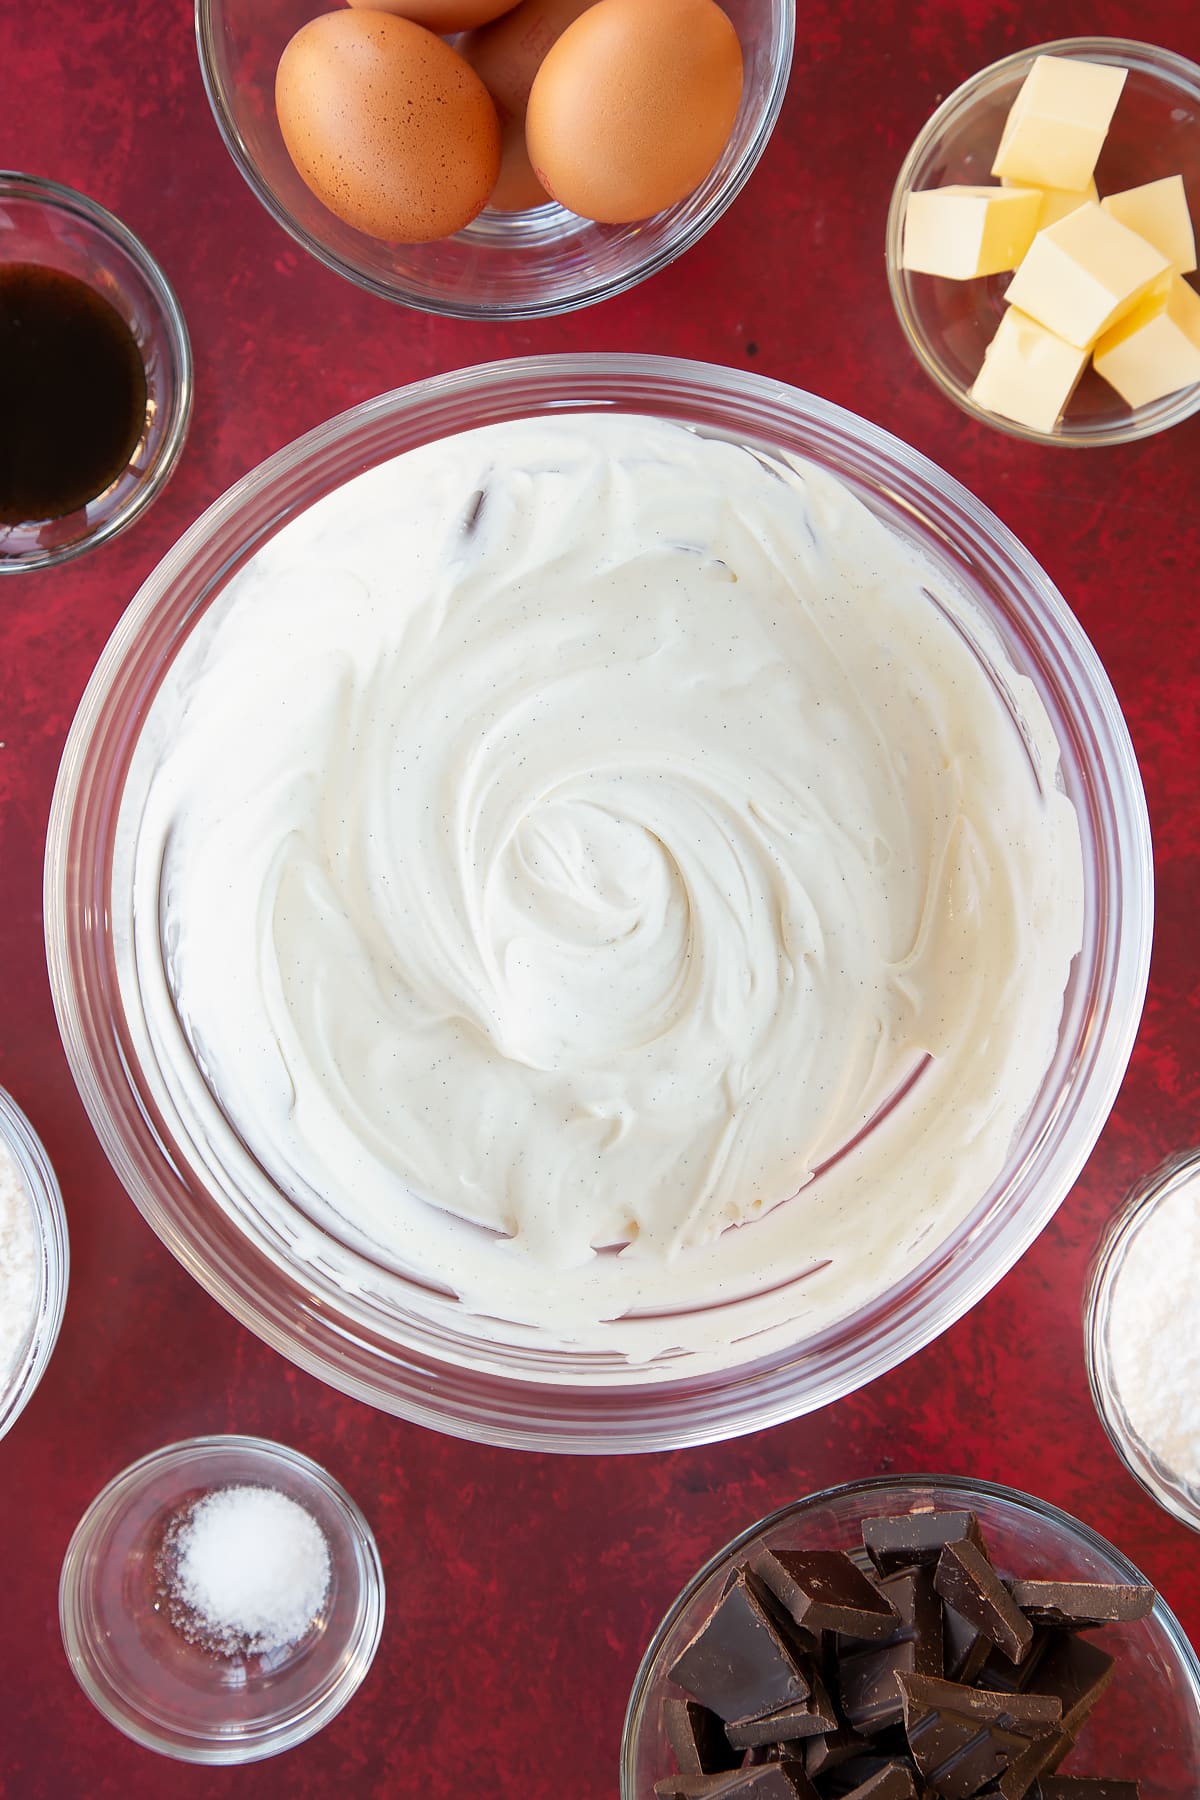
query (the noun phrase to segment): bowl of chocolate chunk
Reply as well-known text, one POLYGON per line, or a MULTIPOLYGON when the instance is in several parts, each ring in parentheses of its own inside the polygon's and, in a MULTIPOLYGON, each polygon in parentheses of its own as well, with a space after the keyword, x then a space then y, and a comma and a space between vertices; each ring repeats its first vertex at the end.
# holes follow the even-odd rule
POLYGON ((688 1583, 651 1640, 631 1693, 622 1746, 621 1800, 975 1800, 1162 1800, 1200 1788, 1200 1661, 1164 1601, 1120 1552, 1082 1523, 1044 1501, 1001 1486, 952 1477, 918 1476, 836 1486, 789 1505, 742 1532, 688 1583))

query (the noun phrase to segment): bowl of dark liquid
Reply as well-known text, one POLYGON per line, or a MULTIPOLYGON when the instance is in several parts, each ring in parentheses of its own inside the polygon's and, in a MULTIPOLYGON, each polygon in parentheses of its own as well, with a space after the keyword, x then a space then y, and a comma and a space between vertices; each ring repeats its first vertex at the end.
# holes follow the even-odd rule
POLYGON ((177 299, 158 265, 134 236, 106 209, 70 189, 28 175, 0 172, 0 481, 0 575, 60 563, 115 535, 141 513, 166 483, 183 446, 191 406, 192 368, 187 331, 177 299))

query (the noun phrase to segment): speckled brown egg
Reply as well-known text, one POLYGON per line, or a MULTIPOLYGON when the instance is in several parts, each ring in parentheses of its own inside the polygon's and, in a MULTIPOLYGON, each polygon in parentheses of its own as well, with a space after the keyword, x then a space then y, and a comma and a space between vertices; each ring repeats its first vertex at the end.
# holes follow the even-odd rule
POLYGON ((482 78, 496 105, 502 127, 501 172, 488 204, 499 211, 519 211, 545 204, 549 197, 533 171, 525 144, 525 108, 535 75, 544 57, 567 26, 574 22, 596 0, 523 0, 494 22, 462 35, 455 47, 482 78))
POLYGON ((610 223, 636 222, 673 205, 693 191, 716 164, 733 128, 742 93, 743 67, 739 40, 730 19, 712 0, 599 0, 562 33, 539 67, 530 95, 526 120, 527 148, 541 184, 565 207, 589 219, 610 223))
MULTIPOLYGON (((475 28, 496 19, 513 8, 517 0, 370 0, 372 9, 386 11, 413 21, 436 33, 448 35, 475 28)), ((349 0, 352 6, 366 6, 369 0, 349 0)))
POLYGON ((275 95, 278 120, 286 148, 303 181, 337 217, 375 238, 418 243, 450 235, 471 221, 484 207, 499 171, 500 127, 496 109, 480 78, 445 42, 420 26, 383 11, 348 8, 310 20, 288 43, 278 64, 275 95))

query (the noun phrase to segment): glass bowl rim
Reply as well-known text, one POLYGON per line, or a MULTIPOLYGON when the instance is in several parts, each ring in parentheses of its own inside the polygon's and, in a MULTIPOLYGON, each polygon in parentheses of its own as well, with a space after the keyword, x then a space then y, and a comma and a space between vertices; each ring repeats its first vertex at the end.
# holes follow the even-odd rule
POLYGON ((1194 1176, 1200 1176, 1200 1150, 1199 1146, 1170 1154, 1129 1190, 1101 1235, 1086 1276, 1082 1311, 1085 1359, 1089 1388, 1095 1409, 1111 1445, 1127 1470, 1157 1505, 1193 1531, 1200 1532, 1200 1500, 1193 1501, 1181 1489, 1180 1480, 1124 1422, 1115 1385, 1110 1378, 1106 1335, 1116 1286, 1126 1252, 1151 1213, 1194 1176))
POLYGON ((235 1433, 198 1435, 152 1449, 119 1471, 91 1499, 73 1530, 62 1564, 58 1589, 59 1630, 70 1667, 84 1693, 104 1718, 141 1746, 181 1762, 211 1766, 234 1766, 265 1759, 301 1744, 322 1729, 347 1705, 369 1672, 382 1635, 386 1604, 386 1589, 380 1556, 372 1528, 354 1499, 329 1471, 307 1454, 275 1440, 235 1433), (171 1742, 121 1694, 119 1703, 94 1676, 77 1619, 79 1595, 85 1584, 83 1564, 96 1530, 114 1520, 156 1472, 179 1469, 225 1452, 260 1457, 265 1471, 283 1465, 326 1496, 346 1529, 360 1578, 355 1634, 326 1691, 302 1713, 238 1736, 189 1736, 185 1743, 171 1742))
POLYGON ((915 170, 941 132, 974 104, 981 88, 998 83, 1040 55, 1069 55, 1081 60, 1090 55, 1123 61, 1172 85, 1189 91, 1200 109, 1200 66, 1178 53, 1136 40, 1118 37, 1088 36, 1053 39, 1009 54, 966 78, 942 101, 920 129, 906 155, 893 186, 885 230, 885 261, 890 297, 905 340, 920 367, 946 397, 970 418, 1025 442, 1067 449, 1106 447, 1143 440, 1180 423, 1200 411, 1200 381, 1146 407, 1131 409, 1128 420, 1090 431, 1045 433, 976 405, 967 391, 948 377, 917 324, 905 293, 901 255, 905 206, 915 170))
MULTIPOLYGON (((909 1475, 883 1475, 835 1484, 783 1505, 735 1535, 692 1576, 668 1608, 652 1636, 636 1671, 623 1723, 620 1756, 621 1800, 640 1800, 632 1784, 636 1771, 629 1767, 635 1746, 635 1716, 647 1697, 656 1672, 654 1666, 671 1631, 707 1581, 754 1540, 804 1513, 846 1498, 926 1489, 939 1491, 969 1500, 973 1496, 1002 1502, 1045 1522, 1108 1559, 1130 1585, 1147 1585, 1146 1578, 1125 1554, 1088 1524, 1053 1503, 1004 1484, 962 1476, 918 1473, 909 1475)), ((1162 1628, 1187 1677, 1194 1704, 1200 1711, 1200 1656, 1158 1590, 1150 1618, 1162 1628)))
POLYGON ((273 1347, 341 1390, 432 1428, 507 1447, 597 1454, 715 1441, 792 1418, 854 1390, 928 1343, 994 1285, 1046 1224, 1077 1175, 1109 1111, 1132 1047, 1148 973, 1153 883, 1145 802, 1127 729, 1096 652, 1046 574, 995 515, 929 460, 882 429, 831 403, 760 375, 680 359, 619 353, 567 353, 492 363, 436 376, 361 403, 286 446, 242 478, 197 520, 153 571, 124 613, 97 665, 67 738, 48 827, 45 896, 48 965, 60 1030, 85 1105, 115 1170, 158 1235, 210 1293, 273 1347), (284 501, 303 471, 316 469, 327 484, 330 459, 372 446, 372 460, 383 459, 373 434, 416 421, 422 441, 467 427, 444 422, 447 411, 470 402, 471 423, 564 410, 658 411, 699 421, 701 407, 737 409, 747 435, 770 442, 768 419, 851 456, 864 487, 914 483, 944 531, 943 506, 961 540, 987 553, 1058 674, 1076 670, 1086 689, 1092 722, 1103 741, 1104 846, 1125 891, 1108 978, 1106 1031, 1073 1103, 1073 1134, 1062 1140, 1048 1124, 1031 1155, 1038 1165, 1038 1188, 1007 1207, 984 1262, 955 1257, 956 1275, 931 1296, 925 1282, 913 1313, 862 1339, 843 1330, 834 1364, 825 1344, 821 1369, 805 1368, 796 1346, 764 1365, 737 1365, 692 1390, 669 1382, 615 1391, 598 1385, 568 1387, 465 1370, 463 1399, 454 1362, 405 1347, 408 1362, 379 1371, 379 1345, 372 1345, 367 1374, 323 1315, 330 1305, 345 1313, 345 1295, 327 1294, 320 1319, 279 1302, 288 1272, 274 1267, 270 1286, 214 1259, 211 1241, 197 1249, 157 1176, 153 1192, 137 1156, 129 1155, 126 1107, 110 1107, 105 1046, 98 1051, 71 964, 76 929, 68 899, 72 813, 87 810, 88 758, 126 660, 133 660, 148 621, 204 554, 208 587, 296 508, 284 501), (220 572, 208 580, 214 544, 222 553, 220 572), (552 397, 569 382, 570 402, 552 397))
POLYGON ((769 85, 753 130, 720 189, 682 232, 621 274, 598 283, 587 278, 577 292, 540 302, 533 298, 500 303, 470 301, 452 295, 440 296, 421 292, 415 285, 388 281, 356 266, 313 234, 281 203, 246 144, 227 96, 212 18, 213 0, 194 0, 194 30, 203 85, 221 140, 233 164, 270 218, 301 248, 334 273, 383 300, 441 317, 481 320, 519 320, 556 316, 581 309, 629 291, 685 254, 715 224, 741 192, 759 162, 773 134, 788 89, 794 52, 796 0, 767 0, 779 37, 769 85))
POLYGON ((10 1373, 8 1384, 0 1390, 0 1440, 9 1431, 34 1394, 55 1350, 65 1310, 70 1274, 70 1246, 65 1210, 58 1180, 43 1143, 23 1110, 8 1091, 0 1086, 0 1139, 20 1174, 30 1202, 41 1268, 36 1307, 24 1348, 10 1373))
POLYGON ((0 575, 25 573, 63 564, 98 547, 131 525, 160 493, 175 469, 187 437, 194 395, 194 366, 189 334, 180 303, 162 268, 141 240, 109 209, 82 192, 51 179, 9 169, 0 169, 0 205, 7 197, 44 206, 51 211, 73 217, 122 252, 137 269, 153 298, 163 323, 167 349, 165 390, 172 399, 167 429, 154 462, 120 508, 96 528, 61 546, 0 559, 0 575))

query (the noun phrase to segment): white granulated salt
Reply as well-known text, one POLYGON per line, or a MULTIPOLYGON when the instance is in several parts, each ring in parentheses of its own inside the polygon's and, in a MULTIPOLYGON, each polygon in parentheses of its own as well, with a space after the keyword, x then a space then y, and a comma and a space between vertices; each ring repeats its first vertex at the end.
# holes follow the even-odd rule
POLYGON ((1199 1170, 1154 1205, 1131 1237, 1122 1267, 1114 1283, 1109 1331, 1113 1378, 1122 1407, 1136 1435, 1172 1472, 1200 1490, 1200 1174, 1199 1170))
POLYGON ((302 1505, 277 1490, 260 1486, 236 1485, 214 1490, 193 1506, 167 1539, 169 1587, 174 1600, 182 1604, 183 1618, 175 1608, 176 1623, 186 1635, 224 1653, 264 1653, 290 1646, 303 1637, 323 1607, 330 1587, 330 1558, 327 1540, 314 1518, 302 1505))
POLYGON ((38 1249, 32 1202, 25 1180, 6 1148, 0 1143, 0 1393, 5 1388, 25 1342, 36 1311, 37 1296, 38 1249))

